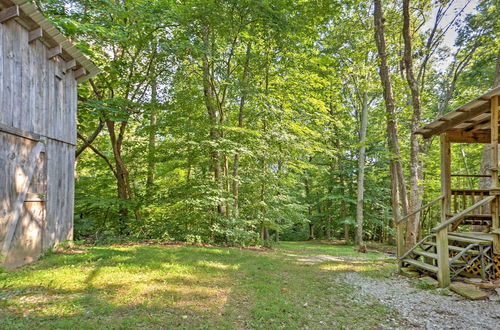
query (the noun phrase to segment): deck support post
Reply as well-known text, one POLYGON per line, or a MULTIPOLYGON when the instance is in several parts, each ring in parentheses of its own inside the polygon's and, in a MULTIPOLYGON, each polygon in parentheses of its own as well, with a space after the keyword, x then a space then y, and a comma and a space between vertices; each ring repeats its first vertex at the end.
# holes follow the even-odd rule
MULTIPOLYGON (((443 197, 441 208, 441 222, 445 222, 450 211, 451 191, 451 152, 449 139, 446 133, 442 133, 440 136, 440 149, 441 171, 441 193, 443 197)), ((448 237, 448 228, 446 227, 437 232, 436 237, 437 253, 438 257, 437 260, 438 271, 437 276, 440 287, 447 287, 450 283, 450 269, 449 260, 448 237)))
POLYGON ((493 252, 496 254, 500 254, 500 235, 498 232, 500 225, 499 194, 498 196, 499 184, 499 177, 498 173, 499 167, 499 144, 498 146, 499 138, 499 96, 494 96, 490 99, 491 121, 490 119, 491 128, 491 189, 491 193, 496 195, 496 197, 492 202, 491 206, 492 220, 493 246, 493 252))

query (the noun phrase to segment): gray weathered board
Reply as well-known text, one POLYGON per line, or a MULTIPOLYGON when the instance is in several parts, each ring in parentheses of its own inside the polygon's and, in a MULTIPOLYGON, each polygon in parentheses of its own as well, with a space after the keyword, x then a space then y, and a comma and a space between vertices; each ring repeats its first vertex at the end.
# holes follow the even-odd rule
POLYGON ((50 49, 39 40, 29 43, 29 31, 14 20, 10 20, 0 25, 0 249, 3 253, 4 265, 11 268, 33 261, 46 249, 62 241, 72 239, 73 220, 74 170, 74 157, 76 138, 76 119, 77 99, 76 82, 73 70, 69 69, 67 63, 59 57, 49 58, 50 49), (31 179, 28 185, 25 184, 27 177, 31 179))

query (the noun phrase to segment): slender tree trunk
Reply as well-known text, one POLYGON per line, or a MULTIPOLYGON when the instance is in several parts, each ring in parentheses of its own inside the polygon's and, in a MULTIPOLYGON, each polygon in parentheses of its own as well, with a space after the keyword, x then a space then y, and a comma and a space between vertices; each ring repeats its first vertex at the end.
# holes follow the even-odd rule
POLYGON ((155 170, 156 164, 155 158, 156 148, 157 117, 157 80, 153 70, 153 78, 151 86, 151 102, 152 106, 151 108, 150 115, 148 145, 148 153, 147 172, 146 191, 146 195, 148 199, 153 195, 154 189, 155 170))
POLYGON ((357 194, 356 215, 356 235, 355 240, 357 245, 361 245, 363 242, 363 210, 364 188, 365 156, 366 158, 366 139, 368 116, 368 96, 367 92, 364 92, 363 95, 361 111, 360 140, 360 146, 358 162, 357 194))
MULTIPOLYGON (((243 128, 244 110, 246 100, 247 90, 247 82, 249 70, 249 66, 251 51, 251 42, 247 46, 246 54, 241 82, 242 87, 238 116, 238 127, 243 128)), ((233 181, 232 186, 234 203, 233 201, 233 216, 238 219, 239 215, 239 166, 240 154, 238 150, 234 155, 233 174, 233 181)))
MULTIPOLYGON (((419 157, 420 147, 418 138, 416 132, 420 125, 421 112, 420 97, 420 90, 413 71, 412 48, 412 44, 410 26, 410 0, 403 0, 403 19, 404 59, 406 75, 406 79, 411 92, 411 103, 413 108, 413 112, 411 120, 410 153, 410 207, 409 211, 412 212, 420 208, 422 203, 422 187, 420 183, 422 180, 422 165, 419 157)), ((420 214, 418 213, 407 220, 406 240, 406 250, 416 244, 419 228, 420 214)))
MULTIPOLYGON (((216 101, 215 92, 212 85, 212 76, 211 72, 208 52, 211 47, 210 42, 210 29, 206 26, 203 30, 203 43, 205 50, 202 60, 203 80, 204 99, 210 121, 210 138, 216 145, 220 138, 220 134, 218 127, 219 122, 217 116, 217 112, 215 103, 216 101)), ((214 178, 216 185, 220 192, 224 191, 224 184, 222 178, 222 169, 220 153, 217 149, 217 146, 213 146, 211 151, 212 165, 212 169, 214 173, 214 178)), ((225 215, 225 206, 220 203, 217 206, 218 215, 225 215)))
MULTIPOLYGON (((344 174, 343 165, 343 160, 340 156, 338 159, 339 179, 340 192, 342 196, 340 200, 339 211, 340 218, 344 221, 343 230, 344 228, 344 240, 347 245, 350 241, 350 231, 349 224, 345 222, 347 214, 347 208, 345 200, 346 191, 345 186, 344 174)), ((337 146, 340 146, 340 142, 337 138, 337 146)))
POLYGON ((312 219, 312 205, 310 204, 310 200, 311 196, 310 195, 310 183, 306 172, 306 176, 304 180, 305 193, 308 206, 308 217, 310 222, 309 223, 309 232, 308 239, 310 240, 315 238, 314 231, 314 223, 312 219))
MULTIPOLYGON (((327 200, 326 210, 327 214, 326 233, 327 239, 330 240, 332 235, 331 231, 332 227, 332 214, 331 216, 332 208, 332 200, 330 199, 327 200)), ((333 191, 332 187, 328 187, 328 194, 331 195, 333 191)))
POLYGON ((493 86, 494 87, 496 87, 500 85, 500 48, 497 54, 496 66, 495 75, 493 86))
MULTIPOLYGON (((387 133, 388 139, 388 146, 391 153, 391 188, 392 207, 399 207, 398 202, 398 196, 401 202, 404 214, 408 214, 408 203, 404 178, 403 171, 400 159, 400 151, 397 124, 397 115, 395 109, 391 78, 387 62, 387 58, 384 21, 381 0, 374 0, 374 17, 375 39, 380 60, 380 66, 379 73, 381 80, 386 110, 387 133)), ((399 216, 399 210, 393 210, 393 215, 399 216)))

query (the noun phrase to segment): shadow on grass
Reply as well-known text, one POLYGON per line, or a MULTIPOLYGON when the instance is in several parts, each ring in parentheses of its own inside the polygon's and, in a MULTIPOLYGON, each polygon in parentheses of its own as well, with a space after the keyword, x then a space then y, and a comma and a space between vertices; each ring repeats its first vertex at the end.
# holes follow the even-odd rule
POLYGON ((0 311, 1 327, 6 329, 33 328, 111 328, 297 328, 301 327, 324 328, 348 326, 372 327, 383 322, 390 312, 376 304, 356 301, 350 294, 351 288, 335 281, 335 274, 341 271, 374 271, 378 267, 375 262, 369 270, 354 263, 345 269, 341 262, 304 265, 282 251, 256 252, 234 249, 181 246, 93 247, 80 254, 56 254, 47 256, 37 264, 12 272, 0 274, 0 311))

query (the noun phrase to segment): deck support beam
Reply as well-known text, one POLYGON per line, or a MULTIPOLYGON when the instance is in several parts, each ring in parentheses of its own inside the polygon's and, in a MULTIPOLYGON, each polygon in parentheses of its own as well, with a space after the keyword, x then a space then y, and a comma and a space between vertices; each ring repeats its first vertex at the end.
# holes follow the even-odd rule
MULTIPOLYGON (((499 149, 499 109, 498 111, 499 103, 499 96, 494 96, 490 99, 491 121, 490 119, 491 139, 491 188, 492 192, 499 190, 499 157, 498 153, 499 149)), ((500 228, 500 218, 499 195, 495 193, 496 197, 492 202, 491 206, 492 220, 493 246, 493 252, 496 254, 500 254, 500 235, 494 233, 495 231, 500 228)))
MULTIPOLYGON (((442 223, 446 221, 450 210, 451 194, 451 151, 449 137, 445 132, 440 135, 440 148, 441 170, 441 193, 443 197, 441 209, 441 221, 442 223)), ((438 280, 440 287, 447 287, 450 283, 450 269, 449 260, 448 237, 448 228, 446 227, 437 232, 436 236, 438 273, 437 274, 438 280)))

